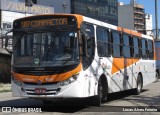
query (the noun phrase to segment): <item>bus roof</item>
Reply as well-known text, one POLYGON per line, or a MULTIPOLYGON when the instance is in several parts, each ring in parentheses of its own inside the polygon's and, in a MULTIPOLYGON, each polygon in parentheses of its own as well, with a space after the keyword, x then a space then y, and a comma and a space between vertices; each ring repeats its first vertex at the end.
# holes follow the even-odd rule
POLYGON ((145 35, 137 32, 137 31, 124 28, 118 26, 112 25, 111 24, 100 21, 90 18, 83 16, 83 21, 94 24, 100 26, 105 27, 109 29, 115 30, 126 33, 127 34, 129 34, 133 36, 142 37, 153 40, 153 37, 151 36, 145 35))
POLYGON ((142 37, 144 37, 148 39, 153 39, 151 36, 145 35, 137 32, 137 31, 124 28, 118 26, 112 25, 111 24, 96 20, 97 19, 93 19, 82 15, 76 14, 66 14, 61 13, 57 14, 43 14, 30 16, 17 19, 15 21, 21 20, 33 17, 46 16, 65 16, 63 15, 68 16, 72 16, 76 17, 78 25, 78 28, 80 28, 80 27, 82 23, 82 22, 86 22, 91 23, 95 25, 97 25, 108 28, 114 30, 115 30, 129 34, 133 36, 142 37))

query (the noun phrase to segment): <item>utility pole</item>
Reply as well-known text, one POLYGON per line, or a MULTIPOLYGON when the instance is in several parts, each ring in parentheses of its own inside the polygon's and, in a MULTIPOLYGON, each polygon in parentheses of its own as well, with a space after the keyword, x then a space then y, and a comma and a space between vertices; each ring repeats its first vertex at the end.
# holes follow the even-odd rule
POLYGON ((157 82, 158 79, 160 79, 160 75, 158 74, 158 77, 157 74, 158 72, 159 74, 160 70, 160 39, 158 37, 158 11, 157 0, 155 0, 155 19, 156 33, 156 38, 154 43, 155 47, 156 61, 155 60, 156 64, 156 77, 155 77, 157 82))
POLYGON ((158 35, 158 13, 157 0, 155 0, 155 20, 156 32, 156 40, 159 40, 158 35))

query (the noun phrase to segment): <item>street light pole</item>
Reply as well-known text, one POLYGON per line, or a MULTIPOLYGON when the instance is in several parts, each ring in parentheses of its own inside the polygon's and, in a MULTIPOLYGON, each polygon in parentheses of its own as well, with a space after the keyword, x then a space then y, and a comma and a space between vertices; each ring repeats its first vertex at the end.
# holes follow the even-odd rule
POLYGON ((156 32, 156 40, 158 40, 158 13, 157 0, 155 0, 155 20, 156 32))

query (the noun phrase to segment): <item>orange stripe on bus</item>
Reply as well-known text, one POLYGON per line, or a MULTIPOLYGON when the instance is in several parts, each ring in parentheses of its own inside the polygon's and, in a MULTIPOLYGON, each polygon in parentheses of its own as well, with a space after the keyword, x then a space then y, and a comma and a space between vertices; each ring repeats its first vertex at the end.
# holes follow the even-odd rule
POLYGON ((160 60, 159 55, 158 57, 155 50, 154 52, 154 60, 160 60))
MULTIPOLYGON (((160 49, 156 48, 155 45, 155 44, 153 44, 154 50, 154 60, 160 60, 160 59, 158 59, 160 56, 157 54, 160 54, 160 49)), ((154 38, 153 39, 153 43, 155 43, 154 38)))
POLYGON ((139 59, 134 59, 120 58, 113 58, 112 72, 112 74, 113 74, 131 65, 139 61, 139 59))
POLYGON ((83 17, 81 15, 76 14, 74 15, 77 19, 78 27, 79 29, 83 21, 83 17))
POLYGON ((117 29, 119 31, 127 33, 135 36, 140 37, 142 36, 142 34, 135 31, 124 28, 118 26, 117 29))
POLYGON ((141 33, 135 32, 135 31, 124 28, 123 27, 123 32, 136 36, 141 37, 143 35, 141 33))
POLYGON ((82 64, 79 64, 74 70, 68 71, 69 72, 53 75, 47 75, 41 76, 27 75, 20 74, 13 72, 12 73, 15 78, 20 81, 24 82, 28 82, 37 83, 38 80, 40 80, 43 82, 41 83, 50 82, 57 82, 65 80, 69 78, 82 70, 82 64))
POLYGON ((117 27, 118 32, 119 31, 122 31, 122 27, 117 27))

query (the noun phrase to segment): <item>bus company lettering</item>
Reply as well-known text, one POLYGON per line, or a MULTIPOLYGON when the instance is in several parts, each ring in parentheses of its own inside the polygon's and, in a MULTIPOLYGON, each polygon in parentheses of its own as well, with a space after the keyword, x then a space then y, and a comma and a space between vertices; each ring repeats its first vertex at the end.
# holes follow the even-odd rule
POLYGON ((27 21, 23 21, 21 22, 21 26, 22 28, 33 27, 42 27, 47 26, 62 25, 67 25, 68 23, 68 22, 67 18, 61 18, 57 19, 52 19, 38 20, 27 21))
POLYGON ((3 8, 3 9, 11 11, 16 11, 26 13, 41 14, 42 14, 54 13, 54 9, 55 8, 51 7, 46 6, 48 7, 40 5, 35 5, 35 4, 31 7, 26 7, 24 2, 17 2, 9 1, 10 0, 6 1, 6 5, 2 6, 3 8))

